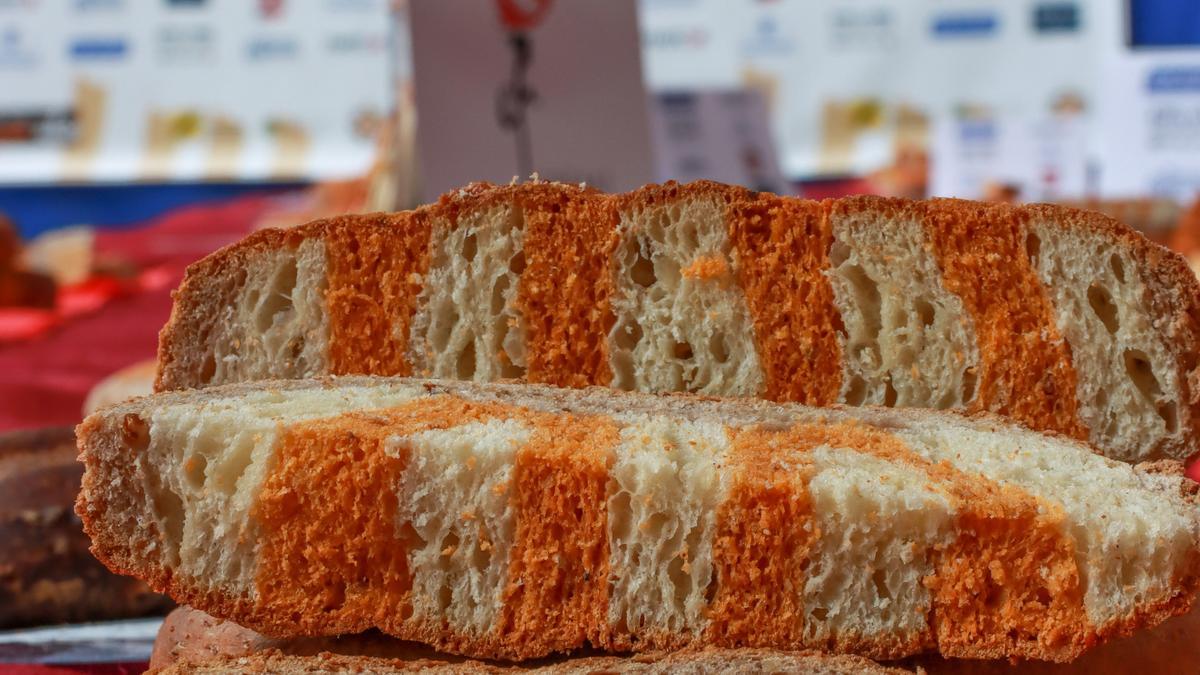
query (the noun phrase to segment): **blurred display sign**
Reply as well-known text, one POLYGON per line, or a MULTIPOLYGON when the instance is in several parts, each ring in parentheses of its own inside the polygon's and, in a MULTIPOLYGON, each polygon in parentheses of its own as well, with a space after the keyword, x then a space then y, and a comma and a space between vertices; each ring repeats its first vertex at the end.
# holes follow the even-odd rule
POLYGON ((765 104, 760 93, 754 90, 659 93, 655 98, 655 114, 652 118, 658 181, 707 179, 744 186, 755 190, 781 193, 790 191, 777 162, 765 104))
POLYGON ((504 183, 536 172, 543 179, 586 183, 605 190, 624 191, 654 180, 654 169, 648 121, 649 104, 644 90, 634 0, 424 0, 410 3, 413 69, 420 140, 419 154, 421 179, 427 199, 476 179, 504 183))
POLYGON ((1200 3, 1145 0, 1124 8, 1115 3, 1102 14, 1105 50, 1102 56, 1103 79, 1099 90, 1099 114, 1096 142, 1099 155, 1101 192, 1105 197, 1120 198, 1151 195, 1191 202, 1200 191, 1200 49, 1200 3))
POLYGON ((1047 117, 1066 100, 1089 107, 1097 76, 1090 9, 1097 3, 1083 0, 763 0, 641 0, 648 83, 658 91, 680 88, 750 86, 764 92, 784 174, 791 178, 867 173, 885 166, 902 153, 924 150, 930 125, 964 107, 991 109, 1000 115, 1029 119, 1047 117), (734 36, 731 50, 726 34, 734 36))
POLYGON ((375 131, 391 107, 388 0, 58 0, 0 2, 0 183, 330 178, 363 174, 373 161, 375 131))
POLYGON ((934 125, 931 144, 931 196, 983 199, 1009 198, 1022 201, 1050 202, 1079 199, 1090 193, 1086 126, 1080 115, 1065 113, 1033 120, 1010 117, 1004 118, 982 115, 945 118, 934 125))

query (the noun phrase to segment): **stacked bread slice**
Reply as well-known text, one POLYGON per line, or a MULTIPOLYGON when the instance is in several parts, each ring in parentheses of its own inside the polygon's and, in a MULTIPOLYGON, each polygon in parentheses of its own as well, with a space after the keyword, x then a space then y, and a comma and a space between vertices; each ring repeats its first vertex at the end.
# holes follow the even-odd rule
POLYGON ((86 472, 79 507, 98 558, 194 606, 269 635, 334 635, 372 629, 472 657, 528 659, 590 646, 615 651, 701 647, 817 648, 897 659, 933 649, 948 656, 1071 659, 1103 638, 1148 625, 1189 608, 1195 593, 1200 533, 1189 487, 1176 465, 1138 468, 1103 458, 1077 442, 1037 434, 996 418, 865 408, 823 409, 769 403, 547 388, 380 378, 341 378, 335 381, 266 382, 160 395, 112 407, 87 419, 78 430, 86 472))
POLYGON ((564 386, 602 385, 649 392, 684 391, 825 405, 834 403, 993 411, 1028 425, 1088 441, 1110 456, 1127 461, 1189 456, 1196 451, 1200 392, 1200 288, 1183 259, 1102 215, 1053 206, 1012 207, 951 200, 909 201, 865 197, 812 202, 710 183, 652 185, 622 196, 551 182, 509 186, 471 185, 413 212, 332 218, 292 230, 260 232, 194 265, 176 295, 174 314, 161 335, 159 388, 176 389, 264 378, 351 374, 413 375, 483 381, 512 378, 564 386))
MULTIPOLYGON (((473 659, 529 660, 587 651, 645 654, 622 671, 791 668, 816 672, 872 672, 862 663, 812 656, 803 649, 892 660, 932 652, 948 657, 1070 660, 1109 638, 1155 625, 1192 607, 1200 575, 1200 510, 1180 460, 1197 450, 1200 334, 1197 284, 1182 260, 1101 216, 1065 209, 857 198, 813 203, 709 183, 651 186, 619 196, 555 183, 472 185, 412 212, 340 218, 252 236, 190 267, 160 340, 157 394, 103 409, 77 429, 85 476, 77 508, 100 560, 206 612, 277 640, 376 632, 473 659), (662 654, 717 649, 701 657, 662 654)), ((403 671, 405 662, 360 663, 265 654, 213 667, 300 673, 349 668, 403 671)))

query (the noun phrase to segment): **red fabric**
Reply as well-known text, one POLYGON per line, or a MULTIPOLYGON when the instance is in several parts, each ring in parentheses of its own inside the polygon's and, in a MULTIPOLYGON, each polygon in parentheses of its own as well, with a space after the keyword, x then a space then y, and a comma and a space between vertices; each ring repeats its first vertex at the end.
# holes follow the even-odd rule
POLYGON ((0 431, 78 423, 85 395, 100 379, 125 366, 155 356, 158 332, 170 314, 170 290, 177 285, 187 264, 245 235, 272 204, 271 197, 253 196, 219 204, 191 207, 173 212, 142 227, 118 231, 99 231, 96 237, 96 259, 118 259, 134 263, 141 272, 132 280, 120 281, 101 277, 61 291, 55 314, 11 310, 0 313, 0 341, 7 330, 10 339, 0 343, 0 431), (27 338, 14 341, 17 330, 27 338))

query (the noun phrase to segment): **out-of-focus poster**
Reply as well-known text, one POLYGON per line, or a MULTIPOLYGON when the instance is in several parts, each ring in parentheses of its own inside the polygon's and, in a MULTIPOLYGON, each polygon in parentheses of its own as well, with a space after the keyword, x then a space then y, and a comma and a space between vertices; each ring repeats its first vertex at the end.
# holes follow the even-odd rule
POLYGON ((410 3, 415 91, 420 139, 420 166, 425 195, 431 197, 474 180, 504 182, 536 172, 541 178, 584 183, 607 190, 624 191, 653 180, 654 174, 648 119, 650 110, 643 86, 635 0, 416 0, 410 3))
POLYGON ((1103 75, 1100 85, 1100 110, 1095 137, 1100 169, 1100 192, 1104 197, 1119 198, 1150 195, 1190 201, 1200 192, 1200 23, 1200 9, 1192 3, 1167 3, 1150 0, 1127 8, 1116 2, 1103 13, 1104 48, 1101 55, 1103 75))
MULTIPOLYGON (((737 0, 720 4, 722 30, 736 32, 735 51, 730 57, 720 41, 701 42, 691 50, 693 62, 719 64, 708 69, 713 81, 695 83, 696 87, 727 87, 728 60, 737 71, 738 85, 758 88, 766 99, 784 173, 791 178, 867 173, 882 168, 899 157, 928 152, 931 127, 967 108, 989 110, 991 115, 1037 121, 1066 106, 1089 109, 1097 78, 1091 0, 1035 0, 1019 2, 1000 0, 737 0)), ((702 21, 713 21, 703 0, 642 0, 643 16, 656 35, 669 34, 672 20, 679 35, 702 21), (696 6, 699 18, 687 17, 680 7, 696 6)), ((690 63, 675 58, 676 52, 650 40, 646 46, 648 82, 656 88, 681 82, 690 63)))
POLYGON ((374 132, 390 107, 388 0, 63 0, 54 2, 0 2, 0 183, 329 178, 362 174, 374 159, 374 132))

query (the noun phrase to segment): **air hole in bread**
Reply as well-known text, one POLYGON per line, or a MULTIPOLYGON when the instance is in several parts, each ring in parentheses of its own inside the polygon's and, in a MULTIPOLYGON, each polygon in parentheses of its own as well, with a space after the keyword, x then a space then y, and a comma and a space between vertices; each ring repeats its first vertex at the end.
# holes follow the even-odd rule
POLYGON ((473 232, 465 237, 462 248, 462 258, 468 262, 473 261, 477 254, 478 249, 477 238, 476 234, 473 232))
POLYGON ((851 252, 849 246, 842 242, 835 240, 831 246, 829 252, 830 266, 835 268, 840 266, 849 259, 851 252))
POLYGON ((505 293, 509 285, 509 278, 506 274, 496 278, 492 291, 490 307, 493 315, 499 315, 504 308, 506 303, 505 293))
POLYGON ((1177 407, 1175 401, 1165 401, 1157 405, 1156 409, 1159 415, 1163 419, 1167 433, 1172 434, 1178 432, 1178 424, 1177 407))
POLYGON ((207 458, 200 454, 193 454, 186 459, 183 464, 185 477, 188 483, 192 488, 197 489, 203 485, 205 478, 205 470, 207 466, 207 458))
POLYGON ((1121 284, 1126 282, 1125 270, 1124 265, 1117 253, 1115 253, 1109 256, 1109 265, 1113 273, 1121 284))
POLYGON ((238 482, 242 476, 248 469, 253 459, 253 452, 255 444, 252 437, 243 436, 228 450, 217 466, 210 481, 214 489, 226 495, 234 494, 238 482))
POLYGON ((200 368, 200 380, 205 383, 211 382, 216 372, 216 364, 214 352, 208 351, 204 355, 200 368))
POLYGON ((630 275, 633 281, 641 287, 648 288, 655 284, 657 280, 653 262, 645 256, 639 253, 635 262, 630 269, 630 275))
POLYGON ((878 337, 881 326, 881 305, 880 296, 877 284, 872 280, 860 265, 852 265, 846 269, 845 275, 850 280, 854 290, 855 301, 863 315, 865 324, 865 331, 868 336, 878 337))
POLYGON ((456 378, 462 380, 473 380, 476 368, 476 352, 473 340, 467 342, 465 346, 458 356, 456 362, 456 378))
POLYGON ((433 314, 429 339, 430 345, 435 352, 445 352, 454 330, 460 318, 456 307, 451 298, 445 297, 433 314))
POLYGON ((715 361, 719 363, 726 363, 729 358, 729 351, 724 334, 717 332, 710 336, 708 345, 710 353, 715 361))
POLYGON ((1117 307, 1108 291, 1099 285, 1093 284, 1088 289, 1087 296, 1090 307, 1097 317, 1104 325, 1108 332, 1115 335, 1119 328, 1119 312, 1117 307))
POLYGON ((1150 362, 1145 353, 1138 350, 1125 350, 1124 355, 1124 363, 1127 374, 1144 398, 1150 401, 1155 401, 1162 392, 1160 384, 1154 373, 1150 362))
POLYGON ((1032 266, 1037 267, 1041 246, 1041 241, 1037 234, 1030 232, 1026 235, 1025 244, 1026 252, 1032 266))
POLYGON ((935 311, 933 306, 926 298, 919 298, 916 302, 916 310, 923 326, 928 327, 933 324, 935 317, 935 311))
POLYGON ((297 272, 297 260, 295 256, 288 256, 277 270, 260 301, 251 303, 255 308, 255 325, 259 332, 265 332, 275 324, 277 315, 284 313, 292 309, 292 296, 296 288, 297 272))
POLYGON ((126 446, 137 452, 144 452, 149 446, 150 439, 148 423, 140 416, 134 413, 127 413, 122 420, 122 439, 126 446))
POLYGON ((885 570, 881 568, 876 568, 872 574, 872 582, 875 588, 876 593, 880 599, 890 599, 891 595, 887 583, 887 574, 885 570))
POLYGON ((509 265, 509 270, 514 274, 518 275, 522 274, 526 266, 525 256, 524 255, 523 250, 519 250, 510 258, 509 265))
POLYGON ((854 375, 850 378, 845 397, 845 403, 852 406, 862 405, 866 396, 866 382, 859 375, 854 375))
POLYGON ((885 393, 883 405, 887 407, 894 407, 897 399, 897 392, 890 379, 885 382, 885 393))
POLYGON ((685 342, 679 342, 674 345, 673 350, 673 354, 676 359, 683 360, 689 360, 693 358, 694 354, 691 345, 685 342))
POLYGON ((614 340, 617 346, 623 349, 632 350, 641 340, 643 336, 643 332, 640 324, 635 322, 624 325, 621 329, 614 332, 614 340))
POLYGON ((965 405, 969 404, 975 397, 978 376, 975 368, 968 368, 964 371, 962 381, 963 385, 961 403, 965 405))

